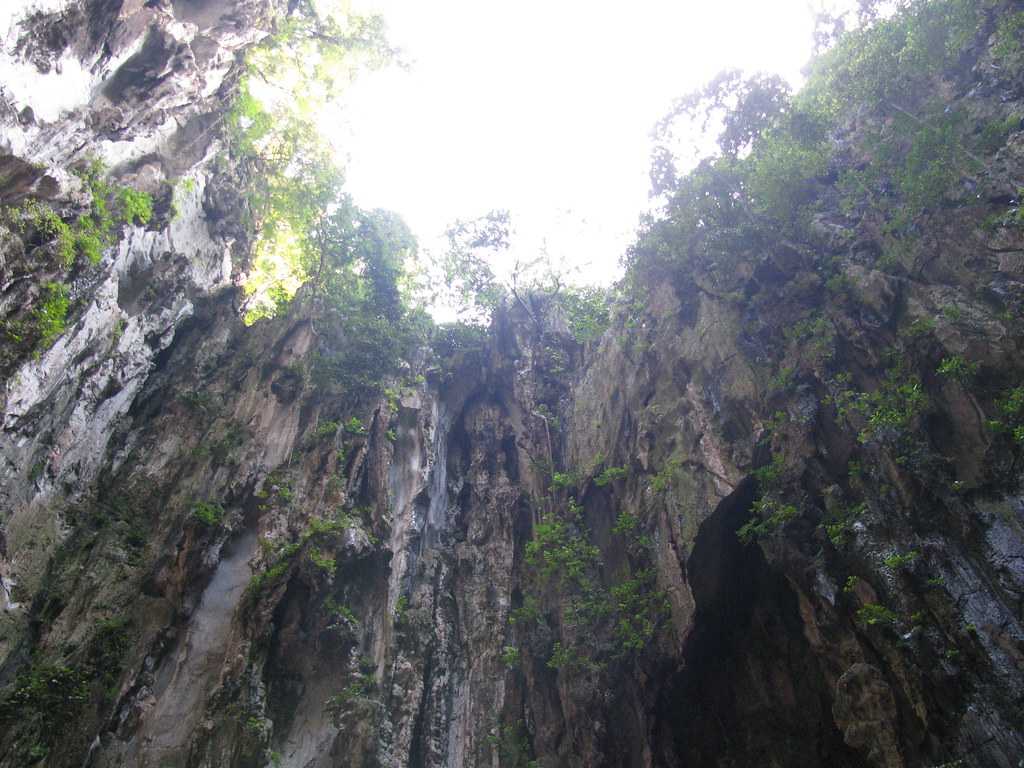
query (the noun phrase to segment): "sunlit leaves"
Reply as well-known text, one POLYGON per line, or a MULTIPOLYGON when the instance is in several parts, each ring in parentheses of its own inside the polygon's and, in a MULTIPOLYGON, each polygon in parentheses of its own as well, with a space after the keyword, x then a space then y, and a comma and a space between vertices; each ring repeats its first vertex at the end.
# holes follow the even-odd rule
POLYGON ((660 195, 674 188, 678 180, 676 155, 681 138, 692 140, 694 134, 713 132, 720 152, 732 157, 745 154, 757 137, 777 124, 790 105, 789 86, 778 76, 761 74, 746 76, 738 70, 728 70, 721 73, 703 88, 677 100, 668 114, 660 120, 654 131, 655 147, 652 153, 652 194, 660 195))
POLYGON ((256 164, 248 196, 257 229, 252 269, 245 285, 247 322, 276 313, 306 280, 322 271, 321 234, 318 230, 330 211, 339 206, 343 176, 321 127, 326 116, 338 112, 341 94, 360 69, 384 65, 394 53, 385 42, 383 22, 379 18, 348 15, 343 3, 311 2, 293 4, 294 10, 278 24, 277 31, 248 55, 246 71, 227 119, 233 150, 256 164))
POLYGON ((877 14, 870 13, 863 18, 874 22, 842 36, 833 48, 812 63, 809 80, 800 97, 806 103, 836 119, 847 110, 859 106, 889 111, 894 103, 911 109, 920 97, 934 93, 936 77, 954 62, 978 31, 980 12, 976 0, 941 0, 937 2, 900 2, 900 11, 890 18, 876 19, 877 14))
POLYGON ((447 249, 435 259, 434 268, 437 280, 431 289, 439 292, 447 303, 457 309, 463 318, 484 323, 507 294, 507 290, 495 271, 495 262, 507 254, 511 229, 509 211, 496 210, 476 219, 456 221, 446 232, 447 249))

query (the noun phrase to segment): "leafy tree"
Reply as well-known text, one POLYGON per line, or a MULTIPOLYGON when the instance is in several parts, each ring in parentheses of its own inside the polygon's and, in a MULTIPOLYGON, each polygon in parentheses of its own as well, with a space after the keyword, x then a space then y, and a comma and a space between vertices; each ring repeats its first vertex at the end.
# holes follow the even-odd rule
POLYGON ((652 194, 659 195, 677 188, 679 181, 674 149, 679 140, 681 126, 691 133, 696 129, 703 135, 710 130, 717 131, 716 142, 721 153, 734 158, 748 150, 755 139, 776 124, 788 108, 790 101, 790 88, 778 75, 757 74, 746 78, 740 70, 725 70, 704 87, 677 100, 669 111, 659 122, 654 130, 655 146, 652 158, 652 194))
POLYGON ((250 53, 227 124, 232 151, 250 164, 248 198, 258 233, 254 248, 252 269, 246 284, 246 317, 249 322, 278 312, 322 263, 320 233, 333 209, 351 207, 341 194, 344 178, 327 141, 320 133, 318 121, 338 108, 340 94, 362 68, 382 66, 392 60, 395 51, 386 44, 383 21, 377 16, 363 17, 345 14, 341 3, 293 2, 276 32, 250 53))
POLYGON ((480 323, 485 322, 507 295, 507 289, 495 271, 494 262, 507 252, 510 244, 511 226, 509 212, 505 210, 494 210, 477 219, 456 221, 446 232, 447 250, 435 259, 434 270, 439 279, 436 286, 446 302, 455 307, 462 317, 480 323))
MULTIPOLYGON (((444 304, 455 309, 463 321, 476 324, 486 324, 497 307, 506 301, 515 301, 537 322, 546 301, 560 296, 567 289, 569 273, 556 267, 548 254, 542 251, 538 257, 525 262, 509 256, 512 228, 508 210, 495 210, 475 219, 457 221, 446 231, 447 247, 441 254, 433 256, 429 277, 429 285, 424 286, 431 294, 425 303, 444 304), (510 261, 508 270, 500 268, 510 261)), ((591 301, 593 297, 576 292, 576 297, 583 303, 591 301)), ((567 306, 584 308, 578 301, 567 306)))
POLYGON ((813 241, 806 225, 820 193, 839 174, 849 213, 871 214, 889 238, 906 238, 915 219, 943 204, 958 180, 990 166, 977 152, 996 152, 1009 133, 1001 119, 979 139, 970 134, 971 124, 939 98, 941 79, 952 76, 961 57, 992 27, 1010 27, 988 18, 997 3, 968 0, 900 0, 889 17, 880 12, 886 3, 863 0, 849 30, 846 18, 823 17, 822 48, 828 48, 811 65, 806 86, 794 95, 779 78, 725 71, 703 88, 678 100, 656 128, 651 174, 652 194, 665 200, 663 212, 646 218, 625 260, 633 283, 641 272, 651 278, 684 277, 708 291, 728 293, 737 289, 732 277, 738 264, 770 249, 780 239, 813 241), (680 174, 675 151, 679 138, 695 128, 716 135, 717 148, 686 174, 680 174), (847 162, 850 152, 870 160, 855 167, 847 162), (700 271, 681 270, 682 265, 700 265, 700 271), (857 125, 848 122, 856 113, 857 125))

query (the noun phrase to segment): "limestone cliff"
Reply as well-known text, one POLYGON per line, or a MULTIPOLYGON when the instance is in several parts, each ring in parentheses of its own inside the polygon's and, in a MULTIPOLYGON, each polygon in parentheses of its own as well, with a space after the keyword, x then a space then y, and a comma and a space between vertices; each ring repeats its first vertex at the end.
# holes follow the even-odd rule
POLYGON ((0 718, 0 765, 93 766, 886 766, 1017 766, 1024 748, 1024 502, 1019 487, 1024 408, 1021 320, 1024 229, 997 216, 1018 210, 1016 179, 1024 178, 1021 81, 996 65, 997 25, 1020 5, 994 2, 960 60, 938 80, 945 102, 981 126, 1001 121, 983 166, 914 221, 915 246, 884 262, 879 204, 843 205, 836 180, 842 168, 864 166, 856 136, 879 117, 857 112, 829 139, 840 151, 799 193, 814 210, 800 230, 785 230, 757 212, 727 244, 730 263, 663 257, 657 221, 634 248, 627 289, 599 337, 582 341, 557 296, 538 294, 507 303, 481 338, 435 337, 379 388, 343 387, 317 373, 332 339, 302 291, 282 316, 245 326, 239 285, 253 237, 242 181, 221 130, 244 54, 285 10, 270 0, 81 0, 4 11, 0 198, 10 209, 36 200, 68 219, 88 204, 88 178, 70 172, 91 155, 102 159, 117 182, 153 195, 153 218, 123 223, 95 266, 79 260, 68 275, 67 327, 40 343, 47 282, 68 270, 37 219, 0 230, 0 312, 5 320, 0 478, 0 718), (39 100, 40 83, 60 81, 55 101, 39 100))

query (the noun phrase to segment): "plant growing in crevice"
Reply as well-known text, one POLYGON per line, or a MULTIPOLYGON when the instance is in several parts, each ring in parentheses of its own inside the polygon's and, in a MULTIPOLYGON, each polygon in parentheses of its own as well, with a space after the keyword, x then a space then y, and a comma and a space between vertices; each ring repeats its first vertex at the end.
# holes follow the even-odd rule
POLYGON ((67 287, 61 283, 52 282, 45 284, 42 301, 33 314, 34 323, 39 337, 38 350, 48 350, 63 333, 65 329, 69 303, 67 287))
POLYGON ((518 667, 520 663, 520 650, 517 646, 505 645, 501 653, 500 658, 503 664, 510 669, 514 669, 518 667))
POLYGON ((758 539, 766 537, 777 532, 787 523, 799 516, 799 510, 795 505, 783 503, 776 499, 767 497, 752 502, 753 517, 737 530, 737 536, 743 544, 749 544, 758 539))
POLYGON ((599 487, 603 487, 628 476, 628 468, 625 466, 616 467, 612 466, 604 469, 598 475, 594 477, 594 484, 599 487))
POLYGON ((882 605, 877 603, 868 603, 857 610, 855 617, 857 622, 866 626, 871 626, 894 627, 898 622, 898 618, 894 612, 882 605))
POLYGON ((358 628, 360 624, 358 618, 352 610, 347 605, 339 604, 333 596, 329 596, 323 603, 323 611, 329 617, 330 621, 328 628, 343 631, 347 633, 355 632, 358 628))
POLYGON ((835 548, 840 548, 845 545, 852 530, 854 522, 866 512, 868 508, 865 502, 850 506, 839 505, 829 511, 824 520, 824 525, 827 536, 835 548))
POLYGON ((216 502, 198 502, 193 505, 191 512, 191 517, 197 521, 203 526, 213 528, 219 527, 222 523, 224 518, 225 512, 222 506, 216 502))
POLYGON ((338 422, 328 420, 319 423, 314 430, 313 435, 314 439, 320 441, 332 438, 337 433, 340 426, 338 422))
POLYGON ((367 434, 367 430, 362 421, 357 417, 353 416, 345 423, 344 428, 345 433, 356 436, 362 436, 367 434))
POLYGON ((883 560, 884 564, 890 569, 897 570, 905 568, 909 566, 917 560, 921 553, 916 550, 911 550, 904 553, 895 553, 887 557, 883 560))
POLYGON ((977 373, 978 369, 977 363, 973 363, 966 360, 961 355, 951 355, 943 358, 936 370, 939 375, 953 379, 965 385, 972 380, 977 373))

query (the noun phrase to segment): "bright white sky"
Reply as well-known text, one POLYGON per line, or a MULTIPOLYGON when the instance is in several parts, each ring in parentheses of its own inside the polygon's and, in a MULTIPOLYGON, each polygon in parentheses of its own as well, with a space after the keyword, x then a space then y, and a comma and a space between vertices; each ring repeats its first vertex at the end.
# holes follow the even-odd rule
POLYGON ((379 10, 389 23, 389 37, 412 67, 362 75, 351 92, 348 111, 350 130, 338 134, 350 158, 347 171, 348 188, 360 206, 389 208, 401 214, 425 247, 430 248, 454 219, 475 217, 497 207, 510 209, 517 236, 513 249, 526 259, 545 246, 557 262, 581 266, 585 282, 609 282, 618 275, 618 262, 647 203, 650 130, 675 98, 697 88, 725 67, 777 72, 795 84, 812 48, 812 0, 634 0, 630 3, 572 0, 362 0, 356 10, 379 10))

